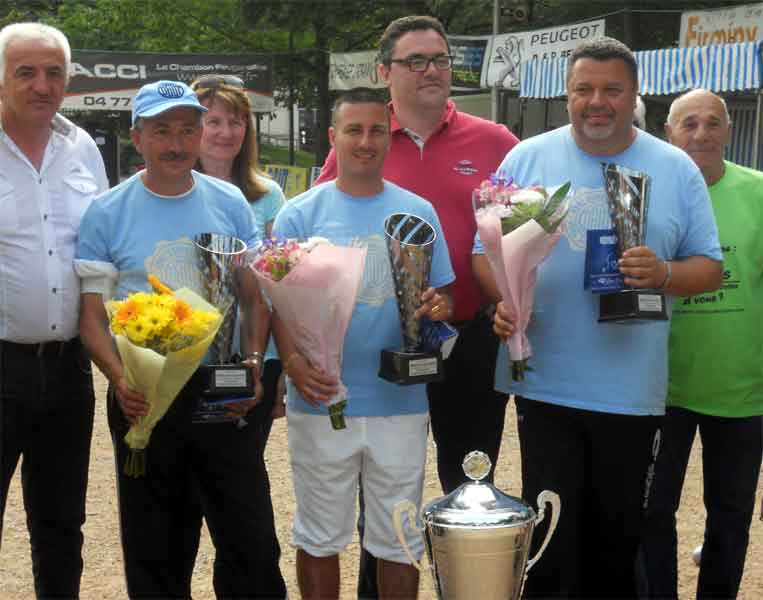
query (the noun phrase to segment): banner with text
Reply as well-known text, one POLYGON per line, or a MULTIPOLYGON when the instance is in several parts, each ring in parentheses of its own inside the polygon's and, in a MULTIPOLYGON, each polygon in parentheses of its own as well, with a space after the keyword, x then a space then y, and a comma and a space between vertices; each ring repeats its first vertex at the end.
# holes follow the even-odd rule
POLYGON ((520 65, 530 60, 568 56, 581 41, 605 37, 605 19, 539 30, 502 34, 493 37, 485 81, 485 88, 497 85, 506 89, 519 89, 520 65))
MULTIPOLYGON (((605 19, 545 29, 489 36, 447 36, 454 57, 452 91, 474 91, 491 87, 497 83, 508 89, 519 89, 520 64, 528 60, 566 56, 583 40, 600 38, 605 35, 605 19)), ((329 88, 333 90, 345 90, 360 86, 376 88, 385 86, 378 79, 376 71, 376 51, 348 53, 331 53, 330 58, 329 88)))
POLYGON ((125 111, 131 110, 132 98, 144 84, 164 79, 182 81, 189 84, 199 76, 207 74, 223 74, 236 75, 242 79, 255 112, 270 112, 274 111, 273 88, 273 62, 271 56, 250 54, 244 55, 169 54, 105 52, 73 50, 69 84, 63 105, 63 109, 125 111))
POLYGON ((362 51, 364 52, 336 53, 330 53, 329 80, 329 90, 347 90, 357 87, 382 88, 387 86, 379 80, 377 70, 376 51, 362 51))
MULTIPOLYGON (((483 65, 490 46, 491 36, 448 36, 452 54, 454 57, 452 90, 457 91, 474 91, 484 87, 483 65)), ((387 86, 379 79, 377 71, 377 51, 364 51, 362 52, 338 53, 330 53, 329 90, 347 90, 357 87, 382 88, 387 86)))
POLYGON ((747 42, 763 39, 763 3, 754 4, 703 11, 688 11, 682 13, 679 42, 680 47, 704 46, 708 45, 747 42))
POLYGON ((489 53, 491 44, 492 36, 449 36, 448 39, 453 57, 452 76, 452 90, 457 91, 475 91, 485 87, 485 60, 489 53))

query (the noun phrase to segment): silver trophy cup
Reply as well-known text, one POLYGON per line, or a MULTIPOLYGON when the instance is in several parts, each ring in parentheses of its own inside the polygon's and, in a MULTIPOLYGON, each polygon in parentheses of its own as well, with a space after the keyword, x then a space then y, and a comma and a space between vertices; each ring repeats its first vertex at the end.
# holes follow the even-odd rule
POLYGON ((226 421, 224 407, 211 405, 209 399, 234 397, 238 399, 254 396, 254 384, 250 369, 233 363, 233 342, 238 321, 238 302, 239 278, 246 275, 245 265, 247 254, 247 246, 243 241, 232 236, 209 233, 203 233, 194 237, 193 241, 195 248, 197 267, 200 277, 200 293, 205 300, 218 308, 223 316, 220 328, 210 347, 207 357, 209 365, 204 369, 208 372, 207 386, 203 393, 208 402, 201 401, 197 413, 206 413, 211 421, 219 417, 226 421))
POLYGON ((424 383, 441 380, 443 376, 442 359, 439 351, 429 351, 422 348, 420 332, 422 322, 413 314, 421 305, 421 296, 428 287, 429 276, 436 235, 434 228, 422 218, 412 214, 396 213, 387 217, 383 223, 401 322, 404 347, 400 349, 382 349, 379 376, 389 381, 403 385, 424 383))
MULTIPOLYGON (((491 464, 486 454, 475 450, 464 458, 464 471, 471 480, 449 494, 430 502, 421 510, 422 532, 439 600, 460 600, 473 598, 483 600, 516 600, 520 598, 526 574, 543 554, 554 532, 559 518, 561 503, 557 493, 542 491, 537 500, 539 512, 520 499, 506 495, 489 483, 481 481, 489 472, 491 464), (528 560, 534 527, 545 519, 547 504, 551 504, 551 515, 546 536, 536 555, 528 560)), ((392 514, 398 538, 412 564, 421 570, 421 565, 411 553, 405 541, 403 517, 415 528, 416 508, 409 500, 397 504, 392 514)))
MULTIPOLYGON (((632 170, 613 163, 602 163, 605 188, 611 221, 617 242, 618 258, 627 250, 644 244, 645 238, 650 186, 650 177, 645 173, 632 170)), ((599 322, 627 322, 635 320, 667 320, 666 304, 664 293, 658 290, 638 289, 627 289, 616 292, 601 294, 599 322)))
POLYGON ((146 271, 154 275, 172 289, 188 288, 217 308, 222 316, 222 324, 205 357, 205 366, 200 367, 195 377, 202 380, 203 387, 201 396, 196 403, 193 414, 194 422, 227 422, 236 421, 226 413, 225 403, 254 396, 254 384, 250 369, 234 364, 233 343, 236 327, 238 310, 237 293, 240 277, 245 276, 249 270, 240 268, 246 264, 247 248, 245 243, 233 236, 211 233, 202 233, 193 238, 159 243, 155 252, 146 262, 146 271))
POLYGON ((231 361, 238 307, 237 293, 238 285, 239 269, 244 266, 247 253, 247 246, 243 241, 231 236, 207 233, 194 236, 197 265, 200 276, 200 293, 205 300, 219 309, 223 317, 220 328, 210 348, 210 362, 218 364, 227 364, 231 361))

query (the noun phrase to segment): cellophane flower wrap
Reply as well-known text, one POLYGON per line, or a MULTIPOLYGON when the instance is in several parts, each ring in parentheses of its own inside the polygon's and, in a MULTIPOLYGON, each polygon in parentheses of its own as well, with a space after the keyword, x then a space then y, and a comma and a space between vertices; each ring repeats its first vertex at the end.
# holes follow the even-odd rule
POLYGON ((528 361, 532 354, 532 348, 526 332, 532 310, 538 265, 547 257, 561 236, 559 229, 566 216, 569 182, 557 188, 549 189, 538 186, 527 188, 521 188, 492 174, 490 179, 484 181, 473 193, 473 202, 479 234, 488 261, 510 318, 516 327, 516 333, 507 340, 510 362, 511 378, 516 381, 524 380, 525 371, 529 370, 528 361))
POLYGON ((127 475, 138 477, 145 475, 145 453, 153 428, 166 413, 180 391, 197 369, 217 333, 222 319, 218 310, 188 288, 172 291, 150 275, 149 280, 156 291, 152 293, 133 293, 122 301, 112 300, 106 303, 112 333, 122 362, 129 387, 143 394, 149 406, 149 414, 137 418, 124 438, 130 450, 124 469, 127 475))
POLYGON ((367 248, 334 246, 325 238, 311 238, 306 242, 299 244, 293 240, 267 239, 259 248, 252 267, 261 286, 290 335, 298 351, 314 367, 339 380, 339 392, 327 403, 333 429, 345 429, 344 412, 347 405, 348 393, 340 378, 345 335, 351 319, 362 276, 367 248))

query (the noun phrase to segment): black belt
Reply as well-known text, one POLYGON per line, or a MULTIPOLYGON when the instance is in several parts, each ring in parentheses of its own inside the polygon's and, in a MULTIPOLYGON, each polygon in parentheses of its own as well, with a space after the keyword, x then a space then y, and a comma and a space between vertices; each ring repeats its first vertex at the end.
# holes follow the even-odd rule
POLYGON ((81 343, 78 336, 67 341, 53 341, 25 344, 2 340, 0 342, 5 352, 14 352, 39 358, 46 357, 59 357, 71 350, 80 346, 81 343))

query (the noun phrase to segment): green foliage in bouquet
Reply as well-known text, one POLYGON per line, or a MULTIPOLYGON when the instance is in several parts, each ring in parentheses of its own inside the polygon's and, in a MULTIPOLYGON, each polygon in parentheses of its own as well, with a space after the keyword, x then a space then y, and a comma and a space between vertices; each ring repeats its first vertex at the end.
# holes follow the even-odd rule
POLYGON ((517 202, 511 204, 511 214, 501 219, 502 234, 504 235, 511 232, 530 220, 534 220, 548 233, 554 233, 566 216, 567 209, 558 214, 572 183, 567 182, 561 186, 550 196, 545 188, 540 187, 531 189, 544 197, 543 202, 517 202))

